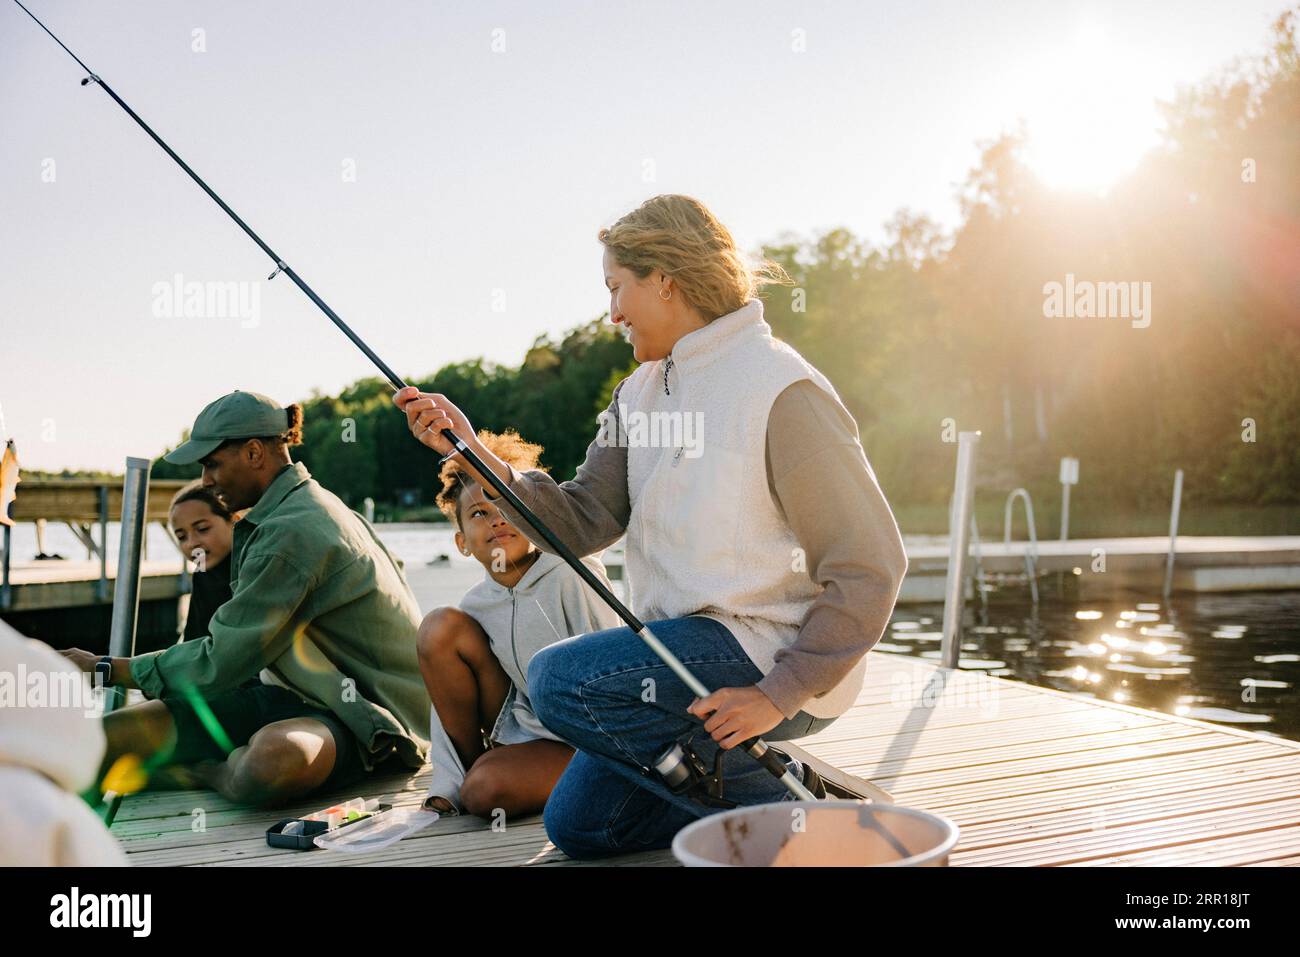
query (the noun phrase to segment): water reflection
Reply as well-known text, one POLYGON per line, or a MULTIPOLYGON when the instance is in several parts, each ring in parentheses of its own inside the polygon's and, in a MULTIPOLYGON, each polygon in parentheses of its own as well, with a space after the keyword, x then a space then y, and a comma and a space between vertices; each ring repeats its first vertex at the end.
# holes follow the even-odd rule
MULTIPOLYGON (((1079 601, 1045 587, 1042 602, 1035 608, 1024 588, 990 592, 985 602, 968 603, 962 646, 961 667, 1136 707, 1200 719, 1300 741, 1300 591, 1176 597, 1169 603, 1151 601, 1149 595, 1122 595, 1108 601, 1079 601)), ((941 605, 900 606, 876 650, 939 659, 941 605)))

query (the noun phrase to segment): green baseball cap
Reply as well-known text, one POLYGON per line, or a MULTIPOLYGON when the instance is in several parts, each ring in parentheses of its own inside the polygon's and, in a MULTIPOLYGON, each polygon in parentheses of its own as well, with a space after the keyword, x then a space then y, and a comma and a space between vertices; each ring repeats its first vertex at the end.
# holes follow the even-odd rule
POLYGON ((289 428, 289 412, 267 396, 256 393, 237 390, 208 404, 197 416, 188 441, 163 456, 166 461, 181 465, 196 463, 210 454, 227 440, 279 435, 289 428))

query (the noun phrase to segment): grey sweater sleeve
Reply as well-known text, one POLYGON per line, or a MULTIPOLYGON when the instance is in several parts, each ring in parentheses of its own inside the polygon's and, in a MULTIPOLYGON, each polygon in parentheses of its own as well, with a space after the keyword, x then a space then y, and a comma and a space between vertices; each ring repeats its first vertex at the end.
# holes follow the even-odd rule
MULTIPOLYGON (((833 688, 879 640, 890 617, 907 564, 899 530, 859 442, 857 426, 848 411, 809 379, 784 389, 769 414, 766 451, 769 490, 804 550, 809 577, 827 587, 809 608, 794 646, 776 652, 774 667, 757 684, 785 716, 794 717, 808 700, 833 688)), ((624 534, 629 520, 626 445, 612 440, 622 426, 617 417, 619 385, 605 414, 603 431, 590 445, 574 479, 559 484, 542 470, 513 470, 509 487, 579 556, 601 551, 624 534)), ((508 503, 498 501, 499 507, 540 549, 551 550, 508 503)))
MULTIPOLYGON (((560 483, 543 471, 535 469, 522 472, 511 466, 511 479, 508 486, 556 535, 560 540, 581 557, 601 551, 624 535, 629 520, 630 508, 627 484, 627 446, 619 437, 623 426, 617 415, 621 382, 614 390, 610 405, 601 416, 602 428, 587 449, 585 460, 578 468, 573 479, 560 483)), ((508 519, 542 550, 555 553, 527 524, 513 507, 486 487, 483 492, 495 502, 508 519)))
POLYGON ((773 496, 804 551, 808 576, 826 587, 810 607, 793 646, 776 651, 775 665, 757 684, 787 718, 794 717, 809 700, 832 689, 880 639, 889 620, 908 562, 896 521, 880 489, 860 443, 856 423, 844 406, 807 378, 782 391, 769 414, 767 437, 768 477, 773 496))

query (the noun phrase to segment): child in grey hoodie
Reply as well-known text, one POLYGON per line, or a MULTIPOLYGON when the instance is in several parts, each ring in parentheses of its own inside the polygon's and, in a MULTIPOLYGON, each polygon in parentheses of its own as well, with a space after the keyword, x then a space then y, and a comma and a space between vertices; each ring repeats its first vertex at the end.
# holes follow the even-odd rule
MULTIPOLYGON (((529 661, 543 647, 573 636, 620 626, 621 621, 561 558, 539 550, 506 519, 454 460, 443 465, 438 504, 456 526, 456 547, 484 564, 486 578, 467 592, 456 609, 440 608, 426 616, 418 636, 420 666, 434 706, 431 712, 430 756, 432 776, 425 805, 446 814, 472 813, 489 818, 498 812, 519 815, 539 812, 574 751, 539 722, 528 699, 526 678, 529 661)), ((478 437, 498 456, 520 469, 536 468, 541 448, 510 432, 499 435, 484 431, 478 437)), ((595 554, 582 561, 608 585, 603 564, 595 554)))

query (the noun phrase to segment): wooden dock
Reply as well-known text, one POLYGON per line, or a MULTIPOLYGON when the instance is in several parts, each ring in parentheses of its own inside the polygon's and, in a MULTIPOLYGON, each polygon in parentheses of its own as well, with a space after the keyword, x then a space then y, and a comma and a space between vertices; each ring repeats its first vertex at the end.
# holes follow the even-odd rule
MULTIPOLYGON (((959 824, 962 836, 949 861, 954 866, 1130 866, 1135 865, 1300 866, 1300 743, 1098 700, 967 671, 944 669, 926 660, 872 651, 865 686, 854 707, 830 727, 796 743, 819 758, 888 790, 897 803, 942 814, 959 824)), ((144 793, 125 798, 112 830, 135 864, 301 866, 362 865, 577 865, 548 843, 539 815, 510 822, 498 831, 476 817, 448 817, 389 849, 363 855, 279 850, 266 846, 263 832, 275 822, 357 794, 322 795, 284 810, 261 811, 235 807, 209 791, 144 793)), ((424 773, 375 779, 366 793, 397 805, 418 805, 424 796, 424 773)), ((669 850, 629 855, 597 863, 607 866, 659 866, 676 864, 669 850)))
MULTIPOLYGON (((22 481, 9 511, 15 522, 35 524, 38 550, 45 551, 44 531, 49 522, 65 523, 87 554, 86 561, 65 559, 18 561, 4 551, 13 543, 7 527, 0 548, 0 610, 12 625, 32 637, 44 639, 56 647, 67 647, 71 636, 90 650, 106 650, 109 616, 115 588, 117 556, 109 543, 109 525, 121 516, 123 487, 118 483, 79 480, 22 481)), ((146 551, 141 569, 138 649, 155 650, 176 637, 178 599, 190 589, 178 545, 167 559, 150 561, 146 551)), ((176 479, 151 481, 144 521, 157 522, 176 543, 167 524, 170 499, 185 483, 176 479)))
MULTIPOLYGON (((97 561, 62 560, 18 562, 11 565, 10 580, 13 598, 6 612, 16 613, 111 603, 116 580, 116 561, 109 561, 103 567, 104 576, 101 580, 101 563, 97 561)), ((154 601, 176 599, 187 592, 184 582, 181 556, 177 553, 174 557, 163 560, 149 560, 141 562, 140 601, 154 601)))
MULTIPOLYGON (((1163 586, 1169 549, 1169 537, 1158 536, 1037 542, 984 542, 972 547, 969 574, 1025 576, 1027 551, 1036 553, 1034 563, 1038 575, 1069 575, 1079 599, 1101 598, 1121 590, 1145 590, 1158 595, 1163 586)), ((1177 536, 1172 588, 1175 593, 1216 593, 1300 588, 1300 536, 1177 536)), ((899 597, 899 603, 943 602, 950 547, 944 537, 908 542, 909 569, 899 597)))
MULTIPOLYGON (((1025 541, 972 543, 968 568, 967 598, 972 597, 976 572, 991 576, 1025 576, 1027 551, 1036 553, 1034 565, 1039 576, 1063 574, 1071 577, 1076 596, 1082 600, 1102 598, 1126 590, 1144 590, 1158 595, 1163 586, 1169 547, 1168 536, 1040 541, 1034 546, 1025 541)), ((1300 536, 1177 536, 1172 590, 1177 593, 1214 593, 1300 589, 1300 536)), ((947 536, 907 536, 905 543, 909 566, 897 600, 899 604, 927 604, 944 602, 949 552, 947 536)), ((612 580, 622 579, 624 555, 617 545, 603 558, 612 580)))

